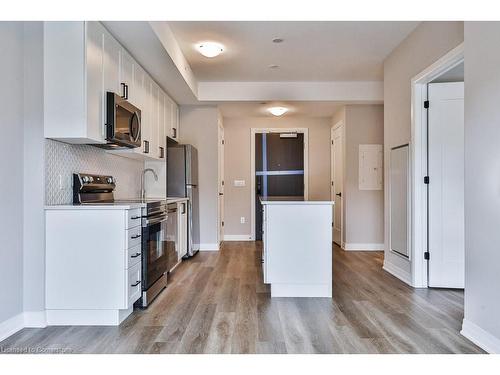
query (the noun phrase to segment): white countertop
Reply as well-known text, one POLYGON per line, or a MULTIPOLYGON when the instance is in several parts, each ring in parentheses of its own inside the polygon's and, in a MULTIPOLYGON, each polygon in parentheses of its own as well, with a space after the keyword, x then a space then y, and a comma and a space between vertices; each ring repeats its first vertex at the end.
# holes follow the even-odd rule
MULTIPOLYGON (((51 205, 46 205, 45 210, 101 210, 127 210, 132 209, 141 208, 146 206, 146 202, 127 202, 127 199, 123 200, 117 199, 117 202, 109 203, 99 203, 91 204, 75 205, 71 204, 51 205)), ((170 197, 168 198, 148 198, 147 201, 162 200, 166 200, 166 203, 174 203, 186 201, 189 199, 186 197, 170 197)))
POLYGON ((332 205, 335 203, 332 201, 306 200, 302 197, 298 196, 259 196, 259 201, 260 199, 261 204, 266 205, 332 205))
POLYGON ((118 202, 116 203, 103 203, 89 204, 77 205, 69 204, 53 205, 49 205, 45 206, 45 210, 126 210, 145 207, 146 203, 128 203, 118 202))

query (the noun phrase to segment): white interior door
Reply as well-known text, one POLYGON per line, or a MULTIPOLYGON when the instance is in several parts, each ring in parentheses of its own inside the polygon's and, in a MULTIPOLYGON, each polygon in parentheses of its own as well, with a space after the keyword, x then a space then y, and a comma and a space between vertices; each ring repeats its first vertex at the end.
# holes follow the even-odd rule
POLYGON ((429 254, 429 286, 434 287, 464 288, 465 261, 464 242, 464 82, 456 83, 437 83, 428 85, 429 108, 428 117, 428 173, 430 181, 428 186, 429 214, 428 218, 429 254))
POLYGON ((218 130, 219 138, 219 147, 218 160, 219 180, 218 184, 219 188, 218 194, 219 216, 219 243, 223 241, 224 235, 224 145, 224 129, 221 122, 219 122, 219 132, 218 130))
POLYGON ((331 132, 332 147, 331 148, 331 165, 332 169, 331 172, 332 179, 331 184, 331 198, 335 203, 333 207, 333 241, 342 247, 342 227, 343 223, 342 212, 342 208, 343 176, 343 125, 338 126, 336 125, 331 132))

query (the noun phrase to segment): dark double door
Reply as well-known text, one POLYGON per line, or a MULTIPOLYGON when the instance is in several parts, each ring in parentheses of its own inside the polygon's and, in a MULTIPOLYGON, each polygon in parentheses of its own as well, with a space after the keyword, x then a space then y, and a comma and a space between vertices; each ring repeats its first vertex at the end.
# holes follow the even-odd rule
POLYGON ((290 133, 257 133, 255 136, 255 161, 256 213, 255 217, 256 221, 256 240, 262 240, 262 206, 260 203, 259 196, 298 196, 303 197, 304 193, 304 136, 301 132, 296 134, 290 133))

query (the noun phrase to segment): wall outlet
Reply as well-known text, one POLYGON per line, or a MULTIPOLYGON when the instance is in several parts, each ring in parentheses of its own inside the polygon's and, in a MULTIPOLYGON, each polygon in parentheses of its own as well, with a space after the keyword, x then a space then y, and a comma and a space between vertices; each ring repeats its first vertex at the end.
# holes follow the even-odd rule
POLYGON ((246 219, 244 218, 246 217, 240 217, 240 223, 243 224, 244 224, 246 219))

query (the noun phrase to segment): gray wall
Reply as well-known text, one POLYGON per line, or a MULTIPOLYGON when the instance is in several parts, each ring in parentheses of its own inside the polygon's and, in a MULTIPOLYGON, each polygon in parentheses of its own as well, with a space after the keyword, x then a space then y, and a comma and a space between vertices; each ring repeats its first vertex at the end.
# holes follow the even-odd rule
POLYGON ((344 205, 345 214, 344 219, 344 243, 349 244, 384 244, 384 190, 359 190, 359 144, 384 144, 384 107, 380 105, 350 105, 345 107, 345 132, 344 205))
MULTIPOLYGON (((500 340, 500 248, 500 103, 500 22, 465 22, 465 237, 466 259, 465 300, 465 321, 473 324, 500 340)), ((499 341, 497 341, 496 351, 500 351, 499 341)))
POLYGON ((0 147, 0 174, 9 180, 0 183, 0 204, 3 213, 0 217, 0 236, 1 240, 0 251, 0 302, 0 323, 22 312, 23 308, 23 180, 23 38, 23 22, 0 22, 0 47, 2 54, 0 61, 0 67, 2 87, 0 91, 0 101, 2 108, 0 112, 0 121, 2 132, 2 147, 0 147))
MULTIPOLYGON (((388 183, 388 162, 391 148, 403 144, 410 143, 411 121, 411 79, 463 41, 463 22, 423 22, 388 56, 384 63, 384 143, 385 187, 388 183)), ((384 262, 389 263, 403 273, 410 275, 410 263, 405 259, 394 254, 390 251, 388 242, 389 234, 389 228, 388 189, 385 189, 385 255, 384 262)))
POLYGON ((23 211, 24 215, 23 234, 24 243, 23 247, 24 269, 23 303, 25 311, 40 311, 45 309, 45 254, 44 249, 45 237, 43 209, 44 205, 44 157, 43 118, 43 26, 42 22, 24 22, 24 155, 23 211))
POLYGON ((198 177, 200 209, 200 244, 202 248, 218 246, 218 224, 217 220, 218 204, 218 113, 217 107, 201 106, 182 106, 180 112, 180 139, 183 144, 191 144, 197 148, 198 152, 198 177))
POLYGON ((224 235, 251 236, 251 231, 251 137, 251 128, 308 128, 309 144, 309 199, 316 200, 330 200, 330 137, 331 119, 324 117, 301 117, 286 116, 278 118, 270 117, 224 117, 224 132, 225 144, 224 167, 225 186, 224 193, 225 200, 224 219, 224 235), (234 187, 233 180, 245 180, 245 187, 234 187), (247 221, 243 224, 240 223, 240 217, 245 217, 247 221))

